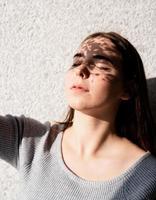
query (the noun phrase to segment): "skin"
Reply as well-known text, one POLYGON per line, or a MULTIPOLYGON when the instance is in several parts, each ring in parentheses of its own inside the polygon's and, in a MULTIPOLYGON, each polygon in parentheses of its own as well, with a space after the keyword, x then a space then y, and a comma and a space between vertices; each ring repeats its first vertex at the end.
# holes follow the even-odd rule
POLYGON ((145 152, 133 144, 125 138, 121 138, 115 134, 114 122, 115 116, 119 105, 121 101, 127 101, 130 97, 124 90, 122 81, 121 62, 122 64, 121 56, 113 44, 108 38, 97 37, 92 39, 89 39, 81 44, 76 53, 73 59, 73 65, 70 67, 65 76, 65 93, 69 106, 75 110, 73 121, 73 125, 69 128, 65 130, 62 143, 66 155, 71 155, 70 160, 74 159, 81 160, 82 163, 87 161, 89 162, 101 159, 99 164, 102 164, 101 161, 110 159, 115 160, 120 157, 122 161, 127 158, 125 151, 129 149, 133 159, 145 152), (80 83, 87 87, 89 91, 84 93, 75 93, 69 88, 75 83, 80 83), (97 54, 105 57, 104 61, 97 54))
POLYGON ((105 60, 98 59, 92 57, 95 55, 102 55, 109 58, 114 62, 114 59, 117 64, 119 64, 120 60, 119 56, 118 56, 109 40, 105 39, 101 40, 102 39, 94 38, 96 39, 91 39, 82 44, 78 50, 78 53, 82 53, 85 57, 79 56, 75 56, 73 62, 77 66, 73 66, 66 74, 65 87, 65 91, 68 95, 68 100, 71 107, 75 108, 85 109, 86 113, 96 115, 102 118, 104 117, 100 115, 105 115, 105 111, 106 105, 108 110, 109 110, 121 101, 120 96, 122 92, 121 90, 122 84, 120 75, 116 65, 113 65, 105 59, 105 60), (71 92, 69 95, 69 88, 74 83, 81 83, 89 89, 89 93, 84 94, 93 100, 86 104, 87 97, 84 98, 84 95, 75 96, 77 97, 75 99, 73 95, 71 100, 71 92), (83 73, 84 79, 79 73, 83 73), (77 104, 75 103, 79 104, 75 107, 73 106, 77 104), (102 113, 101 108, 104 109, 102 113), (106 49, 110 46, 109 50, 106 49), (80 101, 81 98, 81 103, 80 101))

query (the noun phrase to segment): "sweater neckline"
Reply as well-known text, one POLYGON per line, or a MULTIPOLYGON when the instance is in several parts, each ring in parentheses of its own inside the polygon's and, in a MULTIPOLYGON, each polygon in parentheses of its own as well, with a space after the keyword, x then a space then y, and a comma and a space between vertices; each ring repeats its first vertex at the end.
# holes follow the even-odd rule
POLYGON ((126 177, 132 173, 139 165, 144 160, 152 154, 150 153, 152 152, 148 151, 144 154, 132 164, 131 165, 128 169, 124 170, 120 175, 114 177, 107 180, 100 181, 88 180, 85 179, 79 176, 72 171, 66 164, 63 158, 62 147, 63 131, 60 131, 57 137, 56 146, 56 153, 58 162, 60 166, 65 173, 67 175, 73 180, 79 184, 87 186, 94 186, 96 187, 101 185, 106 186, 114 184, 117 182, 123 181, 126 177))

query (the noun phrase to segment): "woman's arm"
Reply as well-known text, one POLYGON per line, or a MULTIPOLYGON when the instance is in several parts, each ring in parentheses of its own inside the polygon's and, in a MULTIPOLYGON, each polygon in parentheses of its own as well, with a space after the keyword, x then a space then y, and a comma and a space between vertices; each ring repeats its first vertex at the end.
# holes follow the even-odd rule
POLYGON ((1 116, 0 114, 0 159, 2 159, 9 163, 10 164, 15 167, 17 166, 17 162, 19 145, 23 134, 24 124, 24 115, 18 116, 13 116, 9 114, 8 114, 4 116, 1 116))
POLYGON ((19 116, 15 116, 8 114, 4 116, 0 116, 0 159, 3 159, 17 169, 19 168, 21 163, 23 165, 30 164, 32 161, 34 156, 35 150, 38 144, 41 137, 45 134, 50 131, 50 122, 46 121, 48 122, 43 123, 33 118, 27 117, 24 115, 19 116))

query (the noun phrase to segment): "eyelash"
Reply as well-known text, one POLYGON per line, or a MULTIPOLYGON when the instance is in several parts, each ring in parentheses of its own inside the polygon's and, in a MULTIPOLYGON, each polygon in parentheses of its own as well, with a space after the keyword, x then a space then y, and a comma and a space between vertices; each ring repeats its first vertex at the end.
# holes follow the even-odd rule
MULTIPOLYGON (((107 67, 96 67, 101 70, 105 70, 110 71, 111 69, 107 67)), ((72 66, 73 67, 75 67, 81 64, 81 63, 76 64, 75 62, 72 66)))
POLYGON ((71 67, 74 67, 80 65, 75 63, 71 65, 73 66, 71 67))
POLYGON ((102 67, 100 68, 99 66, 99 69, 110 71, 111 69, 106 67, 102 67))

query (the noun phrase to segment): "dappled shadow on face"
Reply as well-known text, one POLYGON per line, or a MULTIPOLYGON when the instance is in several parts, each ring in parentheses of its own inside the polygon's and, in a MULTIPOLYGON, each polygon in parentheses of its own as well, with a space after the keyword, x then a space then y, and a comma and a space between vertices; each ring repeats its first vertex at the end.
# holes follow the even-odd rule
POLYGON ((76 68, 76 69, 81 66, 81 73, 83 69, 83 73, 88 77, 90 73, 91 74, 95 76, 100 78, 105 79, 110 82, 114 82, 119 81, 122 79, 121 73, 122 69, 122 57, 120 53, 116 48, 115 46, 109 39, 105 38, 97 37, 98 38, 89 39, 82 43, 74 56, 72 65, 70 69, 76 68))
POLYGON ((91 55, 91 56, 95 54, 103 55, 107 58, 109 58, 114 66, 119 68, 121 65, 122 61, 122 57, 120 53, 116 48, 115 46, 109 39, 105 38, 98 37, 96 38, 89 39, 84 42, 80 45, 79 51, 83 51, 84 52, 86 56, 91 55))

